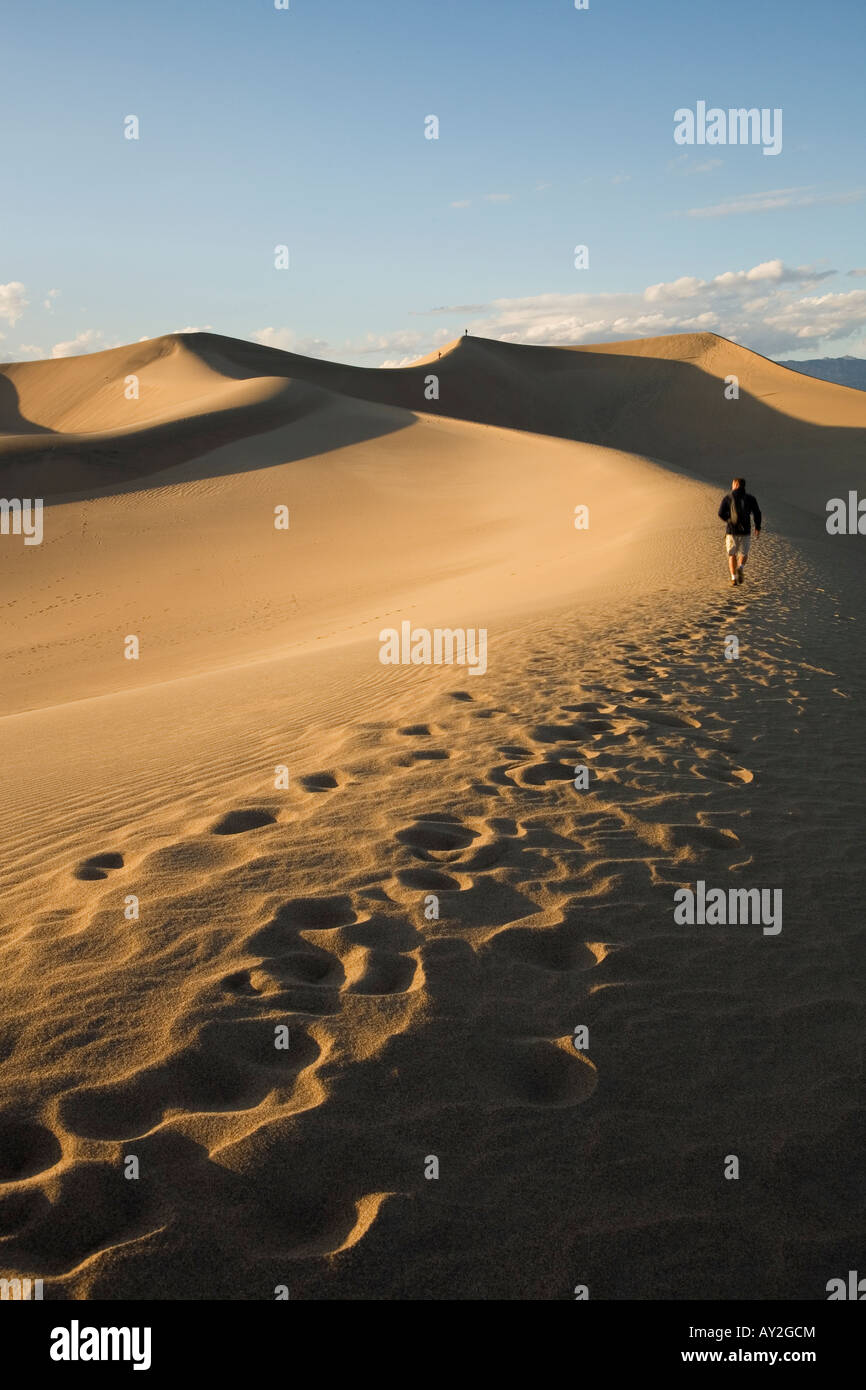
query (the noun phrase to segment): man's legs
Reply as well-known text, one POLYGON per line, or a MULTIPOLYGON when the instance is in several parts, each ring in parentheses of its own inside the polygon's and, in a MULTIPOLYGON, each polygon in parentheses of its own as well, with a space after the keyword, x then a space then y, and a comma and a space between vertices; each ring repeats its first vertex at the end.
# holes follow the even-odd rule
POLYGON ((750 537, 726 536, 725 541, 731 580, 732 584, 742 584, 743 580, 742 571, 748 556, 750 545, 750 537))
POLYGON ((725 543, 729 566, 731 583, 737 583, 737 558, 734 546, 734 538, 728 534, 725 538, 725 543))
POLYGON ((751 536, 745 536, 740 539, 737 547, 738 553, 738 565, 737 582, 743 584, 743 576, 742 572, 747 562, 750 550, 751 536))

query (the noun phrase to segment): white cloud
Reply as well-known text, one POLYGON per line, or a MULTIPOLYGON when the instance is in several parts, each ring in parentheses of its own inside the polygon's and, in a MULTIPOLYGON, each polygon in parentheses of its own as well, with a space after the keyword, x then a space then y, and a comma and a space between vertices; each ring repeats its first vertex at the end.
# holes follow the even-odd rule
POLYGON ((45 299, 43 302, 43 307, 50 312, 53 308, 53 300, 59 296, 61 292, 57 289, 49 289, 45 299))
POLYGON ((647 302, 653 302, 664 300, 669 302, 693 297, 696 292, 706 283, 694 277, 681 277, 677 280, 666 284, 662 283, 648 287, 644 292, 644 297, 647 302))
POLYGON ((722 292, 729 293, 741 291, 750 292, 753 285, 767 283, 787 283, 811 286, 836 274, 834 270, 818 270, 815 266, 786 267, 779 258, 760 264, 746 271, 732 271, 724 272, 708 282, 695 277, 682 277, 676 281, 649 286, 644 292, 644 299, 648 302, 673 302, 696 297, 701 294, 722 292))
POLYGON ((816 194, 809 185, 804 186, 743 195, 709 207, 688 209, 686 216, 698 218, 712 218, 826 204, 848 203, 862 199, 866 190, 860 189, 834 194, 816 194))
POLYGON ((684 152, 674 158, 668 165, 668 170, 687 175, 708 173, 723 165, 723 161, 719 158, 710 158, 697 163, 693 163, 694 155, 684 152))
POLYGON ((390 358, 387 365, 405 365, 423 355, 439 345, 450 341, 459 335, 447 326, 436 330, 431 334, 413 330, 400 330, 387 334, 376 335, 368 334, 362 339, 344 344, 343 351, 350 356, 376 355, 385 352, 400 353, 399 361, 390 358))
POLYGON ((866 267, 861 268, 853 268, 847 272, 848 276, 853 277, 862 277, 866 276, 866 267))
MULTIPOLYGON (((353 356, 371 355, 402 350, 403 353, 412 353, 414 358, 427 352, 431 340, 430 336, 415 330, 397 330, 386 334, 367 334, 361 339, 345 344, 345 350, 353 356)), ((434 342, 438 334, 433 334, 434 342)))
POLYGON ((466 305, 460 305, 438 306, 428 310, 420 311, 409 310, 409 316, 424 316, 443 313, 452 314, 470 314, 483 312, 487 310, 490 306, 483 304, 470 304, 466 305))
POLYGON ((207 332, 214 332, 212 324, 202 326, 188 326, 170 331, 175 334, 187 334, 207 332))
MULTIPOLYGON (((492 301, 467 320, 473 334, 506 341, 544 345, 573 345, 688 332, 713 331, 770 356, 785 356, 808 340, 813 344, 863 333, 866 328, 866 290, 815 295, 816 286, 837 272, 812 266, 788 267, 778 258, 745 269, 726 271, 707 281, 691 275, 649 286, 641 292, 553 294, 492 301)), ((430 336, 394 334, 357 347, 356 352, 387 351, 390 359, 402 360, 402 355, 413 349, 418 357, 437 344, 430 336)), ((453 338, 464 326, 459 323, 441 333, 453 338)), ((425 312, 457 312, 452 308, 425 312)))
POLYGON ((306 337, 298 340, 294 350, 301 355, 317 357, 323 357, 327 355, 330 346, 327 340, 311 337, 306 337))
POLYGON ((267 327, 250 333, 251 339, 265 346, 306 356, 319 357, 325 355, 329 347, 328 341, 308 336, 301 339, 292 329, 267 327))
POLYGON ((0 285, 0 318, 4 318, 10 325, 14 325, 22 316, 29 303, 26 297, 25 286, 20 282, 10 282, 4 285, 0 285))
POLYGON ((99 330, 92 329, 82 331, 73 339, 63 342, 56 343, 51 350, 51 357, 55 359, 83 355, 89 352, 100 350, 104 334, 99 330))
POLYGON ((766 316, 766 321, 769 325, 794 336, 799 340, 815 340, 840 338, 862 330, 866 324, 866 291, 854 290, 843 293, 830 293, 817 297, 807 297, 795 302, 781 306, 776 313, 766 316))
POLYGON ((294 335, 290 329, 276 329, 272 327, 268 327, 255 331, 250 335, 253 340, 265 346, 272 347, 287 351, 291 350, 294 339, 294 335))
MULTIPOLYGON (((481 195, 481 201, 492 203, 504 204, 514 201, 515 197, 514 193, 506 193, 494 192, 481 195)), ((472 206, 473 199, 465 198, 449 202, 451 208, 462 209, 472 206)), ((554 186, 550 181, 538 181, 530 191, 537 193, 542 192, 554 186)), ((616 175, 609 181, 613 183, 626 182, 631 175, 616 175)))

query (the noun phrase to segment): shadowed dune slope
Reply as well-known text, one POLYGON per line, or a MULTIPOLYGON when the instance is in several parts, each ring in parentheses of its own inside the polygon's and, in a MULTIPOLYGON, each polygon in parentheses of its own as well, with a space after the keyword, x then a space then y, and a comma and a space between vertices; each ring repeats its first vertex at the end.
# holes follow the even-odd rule
MULTIPOLYGON (((83 357, 0 366, 0 475, 8 495, 23 481, 46 496, 123 485, 235 439, 267 431, 333 405, 335 397, 562 437, 645 455, 715 480, 735 466, 810 512, 820 511, 866 461, 866 396, 851 389, 803 376, 712 333, 687 334, 576 348, 535 347, 467 337, 408 368, 387 370, 346 366, 212 334, 171 335, 83 357), (726 399, 726 382, 735 377, 738 399, 726 399), (137 398, 127 399, 131 378, 136 377, 137 398)), ((379 427, 373 416, 358 425, 362 438, 379 427)))

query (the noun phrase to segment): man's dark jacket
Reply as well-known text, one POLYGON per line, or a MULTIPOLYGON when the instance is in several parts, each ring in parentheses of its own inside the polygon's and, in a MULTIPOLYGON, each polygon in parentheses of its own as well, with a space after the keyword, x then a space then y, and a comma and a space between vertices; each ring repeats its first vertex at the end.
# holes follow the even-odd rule
POLYGON ((726 534, 751 534, 751 517, 754 516, 756 530, 761 530, 762 515, 756 498, 743 490, 738 489, 734 492, 729 492, 722 500, 718 513, 719 517, 726 522, 726 534), (737 525, 732 520, 732 503, 736 499, 737 525))

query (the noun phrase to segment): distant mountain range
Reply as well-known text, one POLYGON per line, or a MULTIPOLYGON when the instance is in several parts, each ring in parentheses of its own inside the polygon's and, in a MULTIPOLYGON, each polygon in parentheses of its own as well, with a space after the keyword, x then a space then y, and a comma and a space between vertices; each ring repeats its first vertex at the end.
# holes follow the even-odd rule
POLYGON ((800 361, 780 360, 778 365, 824 380, 861 390, 866 390, 866 359, 849 355, 836 358, 825 358, 800 361))

